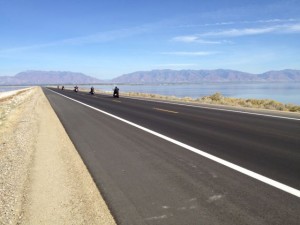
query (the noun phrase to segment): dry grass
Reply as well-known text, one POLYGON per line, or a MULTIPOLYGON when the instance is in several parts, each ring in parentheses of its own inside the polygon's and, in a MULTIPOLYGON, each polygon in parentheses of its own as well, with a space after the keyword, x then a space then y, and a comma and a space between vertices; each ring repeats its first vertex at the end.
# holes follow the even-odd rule
POLYGON ((215 94, 196 99, 197 102, 204 103, 217 104, 235 106, 245 107, 252 108, 266 109, 284 111, 296 112, 300 112, 300 106, 292 104, 285 104, 274 100, 268 99, 245 99, 239 98, 225 97, 220 93, 215 93, 215 94))
POLYGON ((300 106, 292 104, 285 104, 274 100, 268 99, 247 99, 228 97, 223 96, 221 93, 216 93, 212 95, 194 99, 195 98, 187 97, 181 98, 173 96, 166 96, 155 94, 140 93, 132 92, 126 93, 120 93, 124 96, 127 96, 147 98, 158 99, 163 100, 183 102, 212 104, 221 105, 252 108, 262 109, 266 109, 282 111, 296 112, 300 112, 300 106))

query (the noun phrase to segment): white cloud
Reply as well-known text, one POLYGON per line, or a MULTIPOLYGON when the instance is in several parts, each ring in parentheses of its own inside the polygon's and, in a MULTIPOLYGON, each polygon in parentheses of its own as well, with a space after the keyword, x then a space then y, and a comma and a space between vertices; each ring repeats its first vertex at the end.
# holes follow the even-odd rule
POLYGON ((230 44, 234 43, 232 41, 222 40, 213 40, 215 41, 209 40, 205 40, 200 38, 199 36, 195 35, 187 35, 185 36, 178 36, 171 39, 171 41, 181 42, 188 43, 194 43, 206 45, 211 45, 226 44, 230 44))
POLYGON ((273 26, 268 27, 252 28, 233 29, 229 29, 221 31, 216 31, 199 34, 196 36, 200 37, 231 37, 244 36, 255 35, 273 33, 289 33, 300 32, 300 23, 296 24, 288 24, 273 26))
POLYGON ((300 24, 293 24, 295 25, 290 25, 287 29, 286 31, 291 32, 300 32, 300 24))
POLYGON ((191 43, 208 44, 220 44, 224 42, 225 41, 213 41, 200 39, 198 36, 194 35, 189 35, 191 36, 179 36, 172 38, 172 41, 180 42, 191 43))
MULTIPOLYGON (((277 23, 288 22, 292 22, 299 21, 299 20, 291 18, 289 19, 276 19, 262 20, 258 20, 253 22, 262 23, 277 23)), ((245 22, 249 23, 252 21, 246 21, 245 22)))
POLYGON ((290 18, 288 19, 274 19, 256 20, 251 20, 233 21, 228 21, 212 23, 198 24, 188 24, 176 26, 176 27, 180 28, 184 28, 201 27, 220 26, 236 25, 243 24, 254 24, 258 23, 259 24, 263 24, 278 23, 276 24, 291 22, 295 22, 300 21, 299 19, 290 18))
POLYGON ((233 37, 240 36, 253 35, 269 33, 274 31, 277 29, 274 27, 271 27, 267 28, 254 28, 236 29, 230 29, 221 31, 213 32, 209 32, 201 34, 200 35, 200 36, 205 37, 233 37))
POLYGON ((177 26, 183 28, 200 27, 219 26, 230 25, 231 27, 237 25, 241 26, 243 23, 244 25, 249 24, 256 24, 256 26, 250 27, 238 28, 234 28, 219 30, 214 29, 214 30, 201 33, 196 33, 189 35, 183 35, 174 37, 170 40, 173 41, 187 43, 210 44, 228 44, 233 42, 226 40, 215 40, 215 39, 236 37, 243 36, 249 36, 267 34, 283 34, 296 33, 300 32, 300 19, 290 18, 286 19, 282 19, 274 18, 275 19, 270 19, 247 21, 248 20, 240 21, 232 21, 202 24, 189 24, 177 26))
POLYGON ((179 36, 172 38, 172 41, 185 42, 189 43, 197 41, 198 37, 194 35, 189 35, 191 36, 179 36))
POLYGON ((243 28, 237 29, 237 28, 218 31, 213 31, 199 34, 189 35, 178 36, 171 39, 173 41, 189 43, 212 44, 217 44, 232 43, 231 41, 225 40, 218 40, 214 41, 202 39, 205 38, 220 38, 246 36, 254 35, 269 34, 273 33, 282 34, 296 33, 300 32, 300 23, 294 23, 292 24, 287 24, 272 26, 265 27, 243 28))
POLYGON ((202 51, 192 52, 177 51, 173 52, 163 52, 159 54, 170 55, 186 56, 205 56, 218 54, 219 52, 202 51))

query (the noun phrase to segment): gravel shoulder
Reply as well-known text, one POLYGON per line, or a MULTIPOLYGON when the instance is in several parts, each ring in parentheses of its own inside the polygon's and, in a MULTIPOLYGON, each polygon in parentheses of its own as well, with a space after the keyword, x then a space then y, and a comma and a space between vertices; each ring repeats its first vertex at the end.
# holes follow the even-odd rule
POLYGON ((0 224, 115 224, 114 220, 84 164, 42 91, 40 87, 35 87, 1 100, 0 111, 0 224))

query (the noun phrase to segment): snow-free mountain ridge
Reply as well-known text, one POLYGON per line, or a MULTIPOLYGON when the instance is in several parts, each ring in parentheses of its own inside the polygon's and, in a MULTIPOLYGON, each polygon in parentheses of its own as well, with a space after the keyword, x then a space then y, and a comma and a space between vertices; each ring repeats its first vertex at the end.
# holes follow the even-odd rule
POLYGON ((163 70, 141 71, 123 75, 112 80, 113 82, 118 83, 188 83, 211 82, 279 82, 300 81, 300 70, 292 70, 270 71, 265 73, 259 74, 255 74, 247 73, 239 71, 231 70, 218 69, 216 70, 163 70))
POLYGON ((213 82, 300 82, 300 70, 293 70, 289 69, 277 71, 270 71, 260 74, 253 74, 239 71, 222 69, 212 70, 168 70, 137 71, 117 77, 109 81, 105 81, 80 73, 61 71, 27 71, 19 73, 14 76, 0 76, 0 85, 31 85, 54 84, 93 84, 106 83, 110 82, 115 84, 120 83, 144 84, 165 83, 190 83, 213 82))
POLYGON ((53 84, 88 84, 101 83, 102 81, 96 78, 80 73, 64 71, 24 71, 26 72, 21 72, 17 74, 14 76, 6 76, 0 77, 0 85, 32 85, 53 84))

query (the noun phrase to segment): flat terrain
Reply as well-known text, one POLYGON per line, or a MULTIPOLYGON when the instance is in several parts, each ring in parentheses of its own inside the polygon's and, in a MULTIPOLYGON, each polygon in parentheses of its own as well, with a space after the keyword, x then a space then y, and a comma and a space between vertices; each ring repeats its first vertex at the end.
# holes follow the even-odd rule
MULTIPOLYGON (((114 118, 104 113, 100 112, 44 89, 46 95, 104 197, 118 224, 299 224, 300 201, 298 197, 240 173, 179 146, 114 118)), ((75 93, 71 91, 54 90, 57 92, 147 128, 198 149, 299 190, 300 186, 299 172, 300 168, 300 120, 233 112, 206 108, 201 108, 124 98, 116 99, 106 95, 91 96, 86 93, 75 93)))
POLYGON ((115 224, 113 219, 108 209, 85 166, 61 124, 40 88, 33 88, 22 91, 18 91, 0 96, 0 185, 0 224, 78 224, 115 224))

